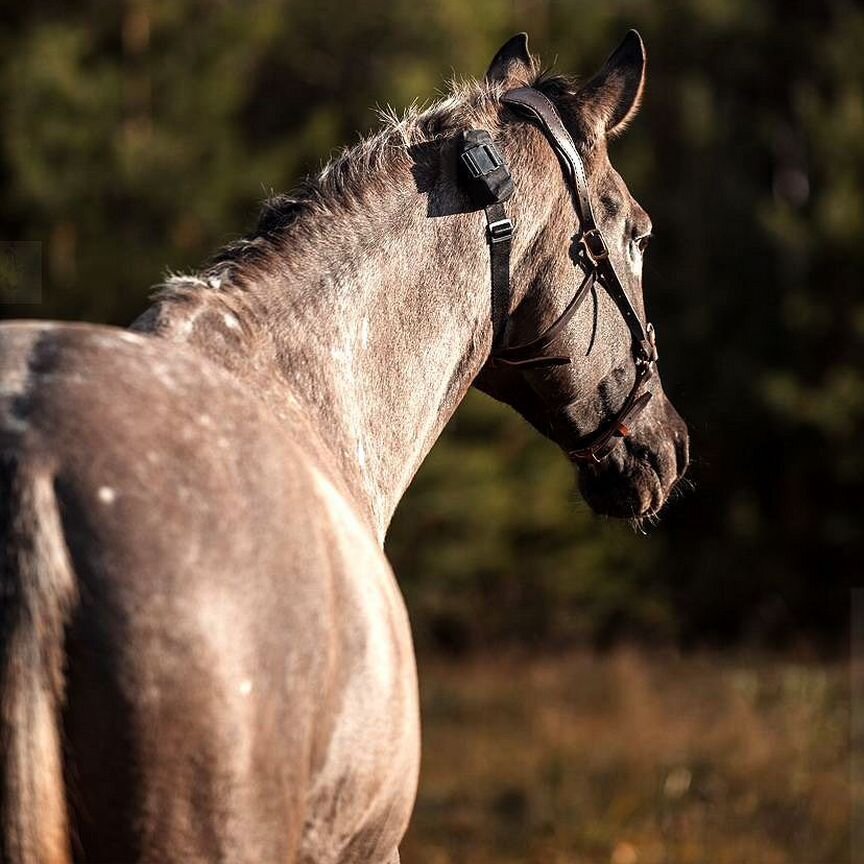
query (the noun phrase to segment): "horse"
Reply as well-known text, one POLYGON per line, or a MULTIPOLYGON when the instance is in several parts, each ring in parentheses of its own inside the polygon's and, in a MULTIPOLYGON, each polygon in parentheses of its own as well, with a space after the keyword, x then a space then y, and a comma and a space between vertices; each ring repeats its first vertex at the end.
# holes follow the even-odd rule
POLYGON ((482 80, 459 83, 431 108, 410 110, 335 159, 294 193, 267 201, 252 234, 220 251, 198 274, 168 278, 148 309, 127 329, 76 323, 12 322, 0 326, 0 844, 6 864, 206 862, 316 864, 396 862, 417 789, 420 737, 416 668, 406 607, 382 547, 387 525, 418 467, 472 384, 518 411, 572 460, 584 499, 598 512, 638 519, 657 514, 688 464, 688 430, 661 388, 653 330, 645 324, 641 269, 652 222, 610 164, 607 144, 633 120, 644 86, 646 53, 633 30, 585 85, 541 70, 522 33, 502 45, 482 80), (594 313, 576 314, 587 299, 594 313))

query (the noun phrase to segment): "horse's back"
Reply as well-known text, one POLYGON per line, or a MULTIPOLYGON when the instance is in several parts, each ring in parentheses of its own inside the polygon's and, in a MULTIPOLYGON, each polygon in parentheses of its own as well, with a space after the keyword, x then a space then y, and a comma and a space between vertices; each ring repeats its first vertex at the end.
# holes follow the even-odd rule
POLYGON ((67 624, 65 738, 72 818, 86 860, 255 860, 375 860, 399 839, 410 809, 417 758, 417 709, 411 641, 401 596, 368 525, 299 431, 283 428, 232 376, 187 349, 128 332, 84 325, 17 324, 0 326, 0 452, 30 472, 51 476, 79 600, 67 624), (390 789, 405 790, 394 803, 390 789))

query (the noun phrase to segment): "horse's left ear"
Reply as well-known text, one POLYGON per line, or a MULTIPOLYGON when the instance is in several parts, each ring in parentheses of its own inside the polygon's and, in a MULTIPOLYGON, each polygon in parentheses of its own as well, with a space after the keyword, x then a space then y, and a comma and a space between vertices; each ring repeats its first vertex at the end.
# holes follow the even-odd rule
POLYGON ((637 31, 630 30, 616 50, 611 54, 600 71, 578 91, 579 101, 607 136, 614 137, 624 131, 638 111, 644 89, 646 57, 643 41, 637 31))
POLYGON ((528 35, 523 32, 512 36, 497 52, 493 59, 485 76, 485 80, 491 83, 506 82, 515 74, 529 75, 533 67, 533 61, 528 49, 528 35))

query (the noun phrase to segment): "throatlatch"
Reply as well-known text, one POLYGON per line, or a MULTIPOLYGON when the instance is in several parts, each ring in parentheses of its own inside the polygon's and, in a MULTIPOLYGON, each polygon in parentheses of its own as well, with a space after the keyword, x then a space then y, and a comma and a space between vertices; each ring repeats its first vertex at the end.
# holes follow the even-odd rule
POLYGON ((573 297, 559 317, 539 336, 529 342, 513 346, 505 345, 505 334, 510 302, 509 268, 514 227, 503 205, 513 195, 514 185, 510 171, 486 130, 471 130, 464 133, 460 161, 467 188, 475 202, 484 208, 487 221, 487 241, 490 247, 493 339, 491 363, 526 369, 570 364, 571 357, 542 354, 561 334, 595 284, 600 284, 615 303, 630 330, 636 373, 631 390, 615 417, 603 427, 582 438, 568 454, 575 461, 600 461, 607 457, 619 439, 629 435, 629 425, 651 400, 651 391, 640 392, 655 370, 657 355, 654 328, 650 323, 643 325, 628 296, 609 256, 608 246, 594 218, 584 163, 555 106, 542 92, 526 86, 505 93, 501 100, 525 111, 539 126, 559 158, 572 193, 579 222, 573 261, 585 274, 573 297))

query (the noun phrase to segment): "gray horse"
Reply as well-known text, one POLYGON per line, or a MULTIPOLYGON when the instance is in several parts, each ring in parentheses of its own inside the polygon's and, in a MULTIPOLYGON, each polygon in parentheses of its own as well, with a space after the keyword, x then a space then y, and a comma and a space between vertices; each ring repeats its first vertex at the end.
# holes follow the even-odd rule
MULTIPOLYGON (((543 131, 501 98, 515 87, 533 87, 555 104, 584 160, 595 217, 627 295, 642 319, 641 261, 651 222, 607 160, 607 140, 622 131, 637 110, 644 79, 644 49, 632 32, 595 76, 579 89, 566 78, 541 75, 522 35, 501 48, 483 81, 461 85, 433 107, 398 120, 335 160, 295 197, 268 202, 253 236, 226 249, 200 275, 171 279, 129 331, 84 324, 17 322, 0 327, 0 736, 0 858, 8 864, 60 864, 64 862, 394 862, 415 800, 420 742, 415 664, 406 609, 381 544, 391 516, 413 475, 472 383, 512 406, 565 450, 612 421, 634 383, 633 338, 608 292, 598 289, 558 337, 555 351, 574 358, 570 364, 524 368, 494 361, 490 263, 483 212, 468 195, 457 168, 463 131, 486 129, 509 165, 517 190, 506 206, 513 221, 507 337, 513 343, 529 341, 564 309, 581 274, 571 250, 579 225, 571 187, 543 131)), ((687 431, 653 374, 644 387, 654 396, 607 456, 579 463, 582 493, 595 510, 636 518, 655 515, 687 465, 687 431)))

